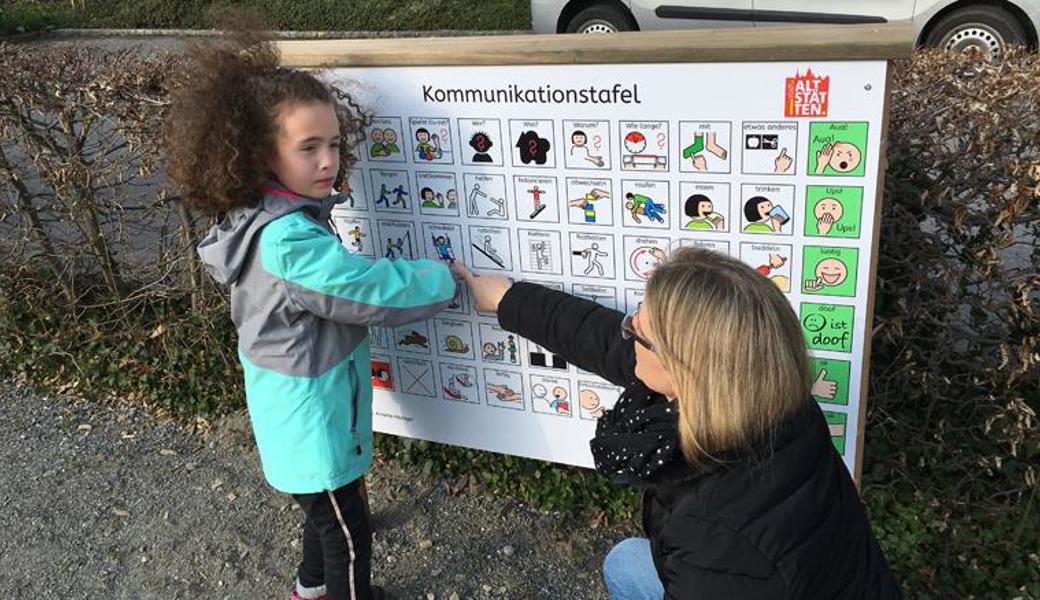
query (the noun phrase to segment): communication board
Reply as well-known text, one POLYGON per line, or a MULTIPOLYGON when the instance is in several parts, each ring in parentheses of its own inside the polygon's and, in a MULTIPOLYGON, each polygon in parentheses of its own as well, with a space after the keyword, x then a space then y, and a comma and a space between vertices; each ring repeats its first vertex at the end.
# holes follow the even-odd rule
MULTIPOLYGON (((900 30, 864 30, 872 42, 857 45, 830 31, 806 34, 804 48, 785 41, 775 50, 739 47, 746 39, 723 33, 707 51, 671 40, 690 40, 677 32, 617 38, 617 47, 567 36, 529 36, 496 53, 489 41, 440 41, 344 42, 345 46, 298 46, 287 64, 331 67, 326 75, 353 95, 373 115, 334 220, 348 250, 375 259, 454 257, 475 269, 540 283, 626 312, 639 303, 652 270, 676 247, 699 246, 739 258, 781 288, 799 319, 812 360, 814 398, 825 412, 834 445, 855 475, 860 461, 883 160, 888 62, 908 49, 900 30), (550 49, 528 55, 515 44, 538 38, 550 49), (471 54, 478 47, 489 47, 489 55, 471 54), (584 52, 597 43, 601 57, 584 52), (644 53, 638 44, 656 39, 644 53)), ((428 321, 371 330, 374 424, 377 431, 581 466, 593 466, 588 444, 598 418, 616 402, 621 390, 546 349, 499 328, 495 315, 475 312, 470 295, 462 293, 448 309, 428 321)), ((702 327, 712 327, 711 315, 703 315, 702 327)), ((784 369, 786 365, 762 364, 761 369, 784 369)))

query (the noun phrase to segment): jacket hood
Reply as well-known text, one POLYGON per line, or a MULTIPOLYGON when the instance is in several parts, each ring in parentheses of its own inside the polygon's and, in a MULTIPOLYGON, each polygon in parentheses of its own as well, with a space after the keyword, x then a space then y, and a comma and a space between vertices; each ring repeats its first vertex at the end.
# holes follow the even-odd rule
POLYGON ((287 214, 304 209, 321 224, 327 223, 331 215, 331 209, 340 199, 337 193, 322 200, 298 195, 276 186, 265 186, 261 188, 263 195, 255 206, 238 208, 227 213, 222 221, 213 227, 197 248, 198 254, 208 273, 219 283, 226 286, 236 283, 252 247, 253 239, 267 223, 287 214))

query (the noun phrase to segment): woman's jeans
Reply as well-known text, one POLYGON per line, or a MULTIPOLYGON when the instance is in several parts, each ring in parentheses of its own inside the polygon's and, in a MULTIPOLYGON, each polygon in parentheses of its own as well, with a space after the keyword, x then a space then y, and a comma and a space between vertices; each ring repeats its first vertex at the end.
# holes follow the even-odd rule
POLYGON ((664 589, 653 563, 650 542, 645 538, 628 538, 614 546, 604 560, 604 580, 611 600, 661 600, 664 595, 664 589))

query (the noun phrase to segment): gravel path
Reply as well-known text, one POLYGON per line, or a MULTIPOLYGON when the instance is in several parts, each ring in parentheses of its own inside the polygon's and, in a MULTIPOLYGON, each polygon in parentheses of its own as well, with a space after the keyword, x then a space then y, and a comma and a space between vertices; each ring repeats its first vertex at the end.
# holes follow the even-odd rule
MULTIPOLYGON (((205 434, 190 433, 170 423, 158 423, 142 409, 124 405, 109 407, 71 398, 44 396, 10 382, 0 382, 0 581, 0 597, 136 599, 286 599, 298 559, 302 514, 288 496, 275 492, 263 482, 244 416, 232 417, 205 434)), ((486 598, 603 598, 600 562, 614 540, 608 532, 587 530, 564 516, 546 514, 477 489, 451 495, 445 482, 387 462, 377 462, 368 480, 375 525, 374 577, 401 598, 439 599, 486 598)))

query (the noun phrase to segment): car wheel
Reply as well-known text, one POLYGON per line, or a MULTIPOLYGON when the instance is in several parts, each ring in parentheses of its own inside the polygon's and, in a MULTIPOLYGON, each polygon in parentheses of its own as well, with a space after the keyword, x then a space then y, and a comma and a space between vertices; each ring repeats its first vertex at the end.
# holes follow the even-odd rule
POLYGON ((615 6, 607 4, 601 4, 588 7, 578 12, 569 22, 566 31, 570 33, 612 33, 620 31, 632 31, 637 29, 636 25, 629 16, 621 9, 615 6))
POLYGON ((925 45, 957 52, 964 52, 973 49, 979 50, 992 61, 999 62, 1004 55, 1008 45, 1025 45, 1028 41, 1025 29, 1015 16, 1005 9, 988 5, 978 5, 956 10, 943 17, 932 29, 925 41, 925 45))

